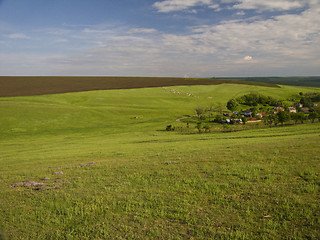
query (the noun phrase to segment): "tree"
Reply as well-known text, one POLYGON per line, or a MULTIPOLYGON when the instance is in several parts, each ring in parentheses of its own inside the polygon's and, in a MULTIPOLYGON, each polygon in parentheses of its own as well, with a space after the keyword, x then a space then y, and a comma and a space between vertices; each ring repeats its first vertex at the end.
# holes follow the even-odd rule
POLYGON ((290 116, 291 114, 291 119, 294 120, 294 121, 296 125, 299 119, 299 114, 297 113, 291 113, 290 116))
POLYGON ((304 107, 311 107, 311 99, 307 97, 302 97, 300 101, 301 105, 302 103, 304 107))
POLYGON ((212 113, 214 110, 214 105, 211 103, 209 106, 208 110, 208 114, 209 122, 210 122, 212 114, 212 113))
POLYGON ((227 107, 230 111, 234 111, 237 107, 239 105, 237 101, 234 99, 232 99, 227 102, 227 107))
POLYGON ((283 123, 289 120, 290 120, 290 116, 287 112, 283 111, 279 111, 277 115, 278 117, 278 119, 281 124, 282 126, 283 124, 283 123))
POLYGON ((210 130, 210 125, 209 124, 205 124, 205 126, 203 127, 205 130, 205 132, 209 132, 210 130))
POLYGON ((315 119, 320 117, 320 115, 315 111, 311 112, 309 115, 309 120, 310 118, 313 124, 315 119))
POLYGON ((221 123, 222 123, 223 118, 222 117, 221 115, 217 114, 214 118, 214 122, 221 123))
POLYGON ((272 115, 273 119, 273 122, 276 127, 279 122, 279 120, 278 115, 274 114, 272 115))
POLYGON ((250 106, 257 106, 260 104, 264 105, 264 106, 268 105, 275 106, 281 106, 282 104, 282 102, 277 99, 273 98, 269 96, 259 95, 261 94, 250 93, 237 98, 238 99, 236 99, 238 103, 250 106))
POLYGON ((253 107, 255 108, 251 108, 252 113, 252 117, 255 118, 258 111, 257 107, 253 107))
POLYGON ((204 113, 204 109, 201 107, 197 107, 195 110, 198 117, 200 120, 201 115, 204 113))
POLYGON ((202 125, 201 121, 200 123, 199 121, 196 126, 196 128, 197 128, 199 133, 201 133, 202 125))
POLYGON ((314 113, 315 111, 318 115, 318 120, 320 123, 320 106, 315 106, 316 107, 312 107, 314 108, 312 109, 314 113))
POLYGON ((222 114, 223 108, 224 108, 222 104, 218 105, 215 109, 215 111, 216 111, 221 114, 222 114))
POLYGON ((245 123, 246 125, 247 119, 244 115, 241 119, 244 125, 245 123))
POLYGON ((300 120, 303 125, 304 121, 305 119, 306 121, 306 116, 303 112, 299 112, 298 114, 297 112, 297 116, 298 120, 300 120))
POLYGON ((271 127, 274 122, 275 118, 276 115, 270 114, 266 115, 264 118, 265 124, 270 126, 271 127))

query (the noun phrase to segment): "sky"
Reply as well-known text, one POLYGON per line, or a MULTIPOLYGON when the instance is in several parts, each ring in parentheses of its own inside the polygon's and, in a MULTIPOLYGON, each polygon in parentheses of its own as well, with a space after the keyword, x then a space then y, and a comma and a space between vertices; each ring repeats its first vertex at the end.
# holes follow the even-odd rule
POLYGON ((302 76, 320 76, 320 0, 144 0, 0 0, 0 76, 45 76, 148 76, 191 77, 302 76))

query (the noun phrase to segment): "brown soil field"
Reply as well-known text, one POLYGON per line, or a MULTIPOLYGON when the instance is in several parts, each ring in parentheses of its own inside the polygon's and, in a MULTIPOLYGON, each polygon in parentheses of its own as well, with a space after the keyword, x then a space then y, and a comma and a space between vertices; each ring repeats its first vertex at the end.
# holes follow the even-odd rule
POLYGON ((248 82, 240 80, 204 79, 206 78, 181 78, 159 77, 73 77, 39 76, 0 76, 0 97, 26 96, 75 92, 98 90, 127 89, 138 88, 160 87, 190 85, 206 85, 229 84, 242 84, 262 86, 273 87, 278 87, 278 85, 258 82, 248 82))

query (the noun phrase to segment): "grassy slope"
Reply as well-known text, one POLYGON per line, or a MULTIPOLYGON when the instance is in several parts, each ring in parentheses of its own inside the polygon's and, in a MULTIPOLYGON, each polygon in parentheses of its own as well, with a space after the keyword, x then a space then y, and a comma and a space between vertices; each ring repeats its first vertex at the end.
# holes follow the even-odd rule
POLYGON ((320 176, 319 160, 320 152, 318 147, 320 124, 315 124, 232 133, 182 135, 160 131, 177 118, 185 114, 191 114, 196 106, 213 103, 224 103, 232 97, 255 91, 282 98, 307 89, 285 86, 279 89, 240 85, 217 85, 211 86, 170 87, 166 90, 159 88, 86 92, 43 96, 6 98, 0 98, 0 192, 0 222, 11 239, 58 239, 153 238, 175 239, 180 238, 252 238, 302 238, 316 239, 320 236, 317 230, 320 226, 319 192, 320 176), (30 179, 40 182, 42 177, 50 177, 49 182, 59 181, 72 183, 59 188, 43 191, 36 191, 20 187, 10 188, 11 184, 30 179), (80 163, 96 162, 93 166, 76 168, 80 163), (59 170, 63 171, 64 175, 52 175, 59 170), (181 94, 173 94, 170 89, 178 90, 181 94), (185 93, 192 93, 191 98, 185 93))

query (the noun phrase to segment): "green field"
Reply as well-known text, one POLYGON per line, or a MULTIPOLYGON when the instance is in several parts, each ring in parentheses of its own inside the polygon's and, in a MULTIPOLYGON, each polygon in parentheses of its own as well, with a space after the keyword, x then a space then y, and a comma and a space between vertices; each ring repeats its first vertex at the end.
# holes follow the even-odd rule
POLYGON ((62 93, 87 91, 100 90, 129 89, 140 88, 160 87, 167 86, 179 86, 208 85, 231 84, 250 85, 270 87, 279 87, 278 85, 269 83, 227 79, 192 78, 153 77, 98 77, 88 76, 84 77, 56 76, 36 76, 31 77, 23 76, 0 76, 0 97, 23 96, 29 96, 62 93))
POLYGON ((163 131, 168 124, 177 124, 176 119, 193 113, 197 106, 226 104, 229 99, 253 92, 284 99, 300 92, 320 91, 319 89, 288 86, 276 88, 238 84, 222 84, 206 86, 180 86, 82 92, 50 95, 0 98, 0 226, 7 239, 320 239, 320 233, 320 151, 319 147, 320 133, 320 123, 310 123, 226 133, 185 134, 163 131), (64 174, 53 174, 60 171, 64 174))

